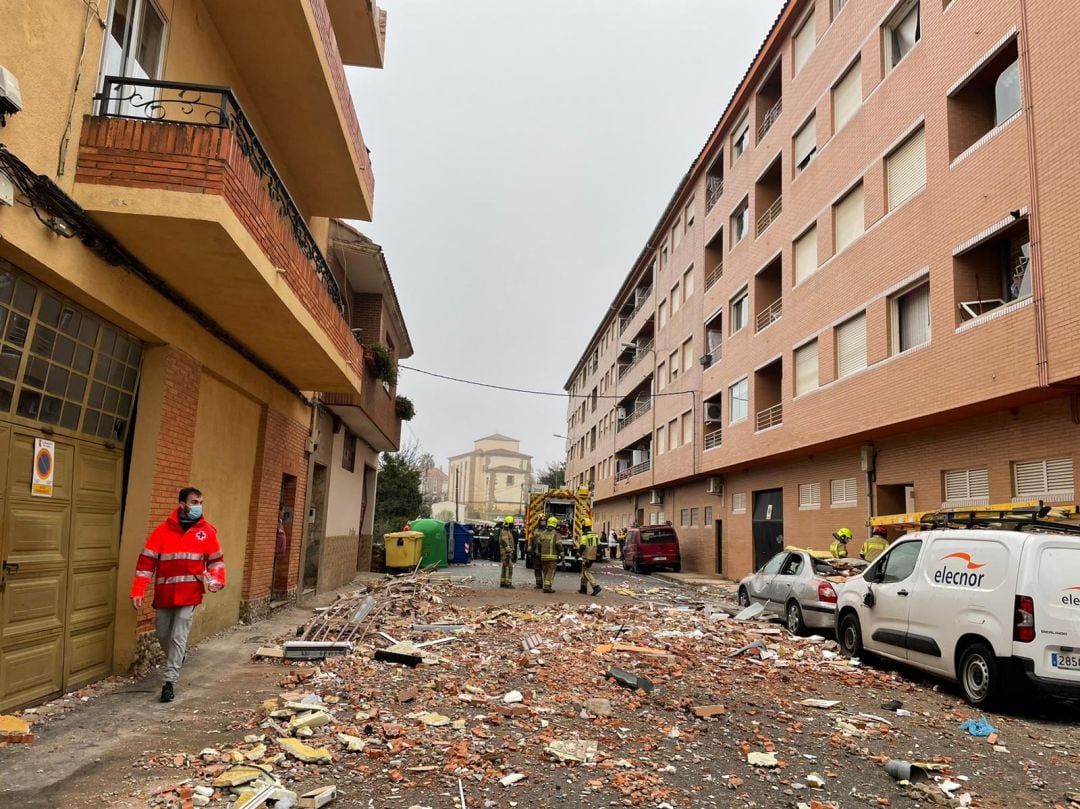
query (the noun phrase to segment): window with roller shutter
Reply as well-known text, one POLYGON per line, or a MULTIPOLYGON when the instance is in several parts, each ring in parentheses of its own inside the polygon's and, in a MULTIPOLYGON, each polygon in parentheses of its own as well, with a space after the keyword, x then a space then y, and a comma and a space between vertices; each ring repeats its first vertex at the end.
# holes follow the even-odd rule
POLYGON ((813 52, 816 42, 816 28, 814 16, 812 12, 807 18, 793 38, 795 72, 798 73, 803 68, 813 52))
POLYGON ((804 510, 814 510, 820 508, 821 500, 821 488, 820 483, 805 483, 799 485, 799 509, 804 510))
POLYGON ((989 477, 987 468, 977 468, 973 469, 952 470, 944 472, 944 498, 943 507, 956 507, 981 506, 989 504, 989 477))
POLYGON ((1074 498, 1074 471, 1072 457, 1014 463, 1014 489, 1017 500, 1070 500, 1074 498))
POLYGON ((926 185, 926 161, 925 128, 921 128, 886 158, 889 211, 893 210, 926 185))
POLYGON ((832 90, 833 108, 833 132, 838 132, 857 112, 862 102, 861 59, 857 59, 832 90))
POLYGON ((866 317, 864 312, 849 320, 837 327, 836 336, 837 376, 841 378, 867 367, 866 336, 866 317))
POLYGON ((803 171, 812 161, 816 153, 816 115, 812 114, 795 135, 793 139, 793 150, 796 173, 803 171))
POLYGON ((803 234, 795 243, 794 247, 795 269, 795 282, 797 286, 817 271, 818 264, 817 228, 815 224, 803 234))
POLYGON ((819 386, 819 351, 818 340, 816 339, 798 348, 795 352, 796 384, 795 395, 800 396, 813 390, 819 386))
POLYGON ((930 282, 924 282, 891 298, 892 338, 893 353, 901 353, 929 342, 930 338, 930 282))
POLYGON ((831 493, 831 505, 834 507, 852 507, 857 505, 857 487, 855 478, 848 478, 844 479, 835 479, 830 481, 831 493))
POLYGON ((835 252, 840 253, 853 243, 863 234, 865 225, 863 182, 856 185, 841 201, 834 206, 835 234, 836 243, 835 252))

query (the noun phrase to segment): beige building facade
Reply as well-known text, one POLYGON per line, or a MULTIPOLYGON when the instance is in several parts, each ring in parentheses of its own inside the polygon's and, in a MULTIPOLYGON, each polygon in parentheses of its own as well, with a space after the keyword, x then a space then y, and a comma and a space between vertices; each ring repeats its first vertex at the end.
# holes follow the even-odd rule
POLYGON ((449 458, 449 499, 458 506, 461 519, 476 519, 493 520, 508 516, 523 515, 524 507, 533 478, 532 456, 520 452, 520 441, 497 433, 475 441, 473 451, 449 458))
POLYGON ((1016 500, 1073 501, 1080 430, 1080 355, 1076 305, 1080 298, 1075 173, 1068 170, 1069 114, 1080 99, 1067 65, 1068 33, 1080 25, 1080 9, 1066 1, 794 0, 787 3, 700 153, 670 201, 568 380, 568 480, 594 487, 597 522, 616 526, 671 521, 680 532, 684 569, 741 577, 786 544, 823 548, 842 525, 864 538, 869 515, 1016 500))
POLYGON ((128 599, 134 565, 148 532, 170 514, 181 486, 196 485, 205 492, 207 518, 218 527, 228 570, 227 589, 206 599, 196 618, 192 639, 267 615, 272 602, 292 600, 303 586, 301 562, 320 512, 331 537, 354 535, 353 572, 366 525, 360 504, 375 482, 363 472, 371 458, 358 451, 352 478, 336 474, 319 483, 351 506, 308 511, 316 446, 335 454, 346 428, 373 451, 398 444, 394 396, 368 366, 364 344, 394 339, 397 357, 411 350, 403 326, 369 333, 366 316, 374 294, 389 311, 397 304, 368 284, 385 284, 382 275, 340 265, 329 251, 331 239, 354 240, 332 218, 371 219, 374 189, 372 168, 348 88, 345 65, 381 69, 386 17, 374 4, 326 0, 90 0, 7 3, 0 32, 0 62, 21 92, 0 118, 0 468, 0 710, 24 705, 154 660, 153 610, 134 611, 128 599), (44 440, 54 443, 52 496, 33 496, 30 479, 44 440), (321 428, 327 411, 345 426, 321 428))

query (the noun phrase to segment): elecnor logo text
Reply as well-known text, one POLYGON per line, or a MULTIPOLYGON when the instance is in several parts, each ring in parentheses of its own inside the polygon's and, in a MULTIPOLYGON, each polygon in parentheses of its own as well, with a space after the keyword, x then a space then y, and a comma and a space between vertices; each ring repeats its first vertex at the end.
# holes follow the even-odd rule
POLYGON ((1080 586, 1069 587, 1064 588, 1061 600, 1064 605, 1069 606, 1080 607, 1080 586))
POLYGON ((978 563, 972 560, 971 554, 963 552, 956 552, 942 558, 941 562, 956 559, 965 563, 966 570, 954 570, 943 566, 934 571, 933 577, 934 583, 965 587, 980 588, 986 574, 973 572, 985 567, 985 563, 978 563))

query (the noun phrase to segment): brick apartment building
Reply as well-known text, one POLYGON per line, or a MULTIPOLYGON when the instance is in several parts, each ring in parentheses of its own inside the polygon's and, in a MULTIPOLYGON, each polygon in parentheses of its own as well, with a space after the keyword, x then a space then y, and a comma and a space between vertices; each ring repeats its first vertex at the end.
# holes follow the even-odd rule
POLYGON ((0 405, 0 710, 30 703, 129 667, 156 651, 149 605, 137 615, 127 600, 134 564, 148 531, 175 508, 178 488, 194 483, 206 493, 207 517, 218 526, 228 569, 228 587, 207 599, 195 618, 194 639, 267 614, 272 599, 288 600, 301 588, 301 559, 355 573, 371 523, 362 510, 374 487, 373 455, 398 443, 395 390, 376 377, 359 342, 384 342, 400 357, 412 350, 383 267, 372 266, 370 243, 332 218, 371 219, 374 187, 371 165, 346 80, 345 65, 382 68, 386 17, 371 0, 89 0, 6 3, 0 43, 0 405), (30 482, 36 440, 55 442, 52 496, 32 497, 30 482), (283 512, 286 544, 278 551, 278 519, 283 512), (335 512, 334 489, 350 502, 335 512))
POLYGON ((841 525, 864 537, 867 515, 1016 500, 1072 501, 1080 434, 1080 235, 1080 174, 1072 170, 1073 114, 1080 102, 1071 47, 1080 7, 1064 0, 792 0, 785 5, 711 135, 674 194, 568 380, 569 480, 594 487, 597 522, 616 526, 673 521, 682 539, 684 568, 740 576, 769 557, 781 543, 825 547, 841 525))

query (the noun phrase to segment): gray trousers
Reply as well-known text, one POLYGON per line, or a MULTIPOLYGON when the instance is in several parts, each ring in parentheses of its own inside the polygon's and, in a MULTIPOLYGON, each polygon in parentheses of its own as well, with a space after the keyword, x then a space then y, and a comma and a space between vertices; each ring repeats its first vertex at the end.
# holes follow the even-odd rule
POLYGON ((165 663, 163 677, 163 682, 176 683, 179 679, 181 667, 184 661, 188 636, 191 629, 195 605, 174 608, 156 608, 156 634, 165 656, 165 663))

